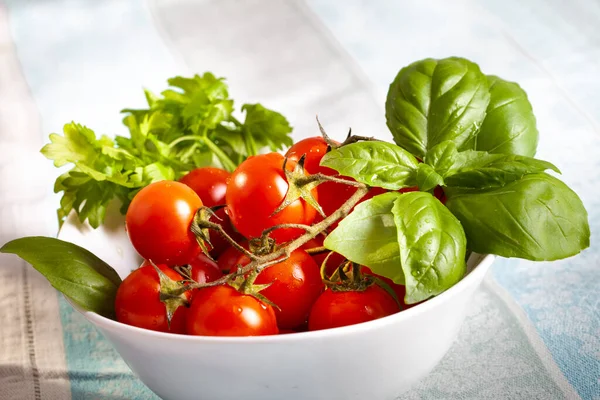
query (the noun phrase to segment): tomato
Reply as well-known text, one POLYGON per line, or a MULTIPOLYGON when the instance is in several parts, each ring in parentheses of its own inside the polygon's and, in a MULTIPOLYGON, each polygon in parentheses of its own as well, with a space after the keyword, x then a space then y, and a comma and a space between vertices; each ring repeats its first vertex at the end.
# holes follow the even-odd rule
POLYGON ((297 162, 305 154, 305 158, 304 167, 307 172, 311 174, 315 174, 319 172, 329 175, 336 175, 337 171, 327 167, 320 166, 321 159, 327 152, 328 145, 324 139, 319 136, 306 138, 295 143, 289 148, 285 156, 289 159, 293 160, 297 162))
MULTIPOLYGON (((318 136, 304 139, 294 144, 286 153, 286 157, 297 162, 302 156, 306 154, 304 168, 310 174, 322 173, 329 176, 339 175, 337 171, 327 167, 320 166, 321 160, 326 153, 328 145, 323 138, 318 136)), ((334 182, 327 182, 319 185, 316 190, 318 195, 319 203, 327 217, 342 206, 356 191, 356 187, 334 182)), ((320 215, 317 215, 316 221, 323 219, 320 215)), ((345 178, 351 181, 352 178, 345 178)))
MULTIPOLYGON (((186 316, 188 309, 182 306, 176 310, 170 324, 170 329, 168 324, 165 304, 160 301, 160 283, 158 274, 152 265, 145 265, 134 271, 121 283, 117 291, 115 303, 115 309, 117 321, 130 325, 156 331, 176 333, 185 333, 186 316)), ((169 277, 174 280, 179 281, 184 278, 166 265, 162 264, 156 266, 169 277)), ((186 298, 190 298, 191 294, 186 292, 186 298)))
MULTIPOLYGON (((223 229, 234 241, 238 242, 242 240, 243 236, 236 231, 232 225, 230 217, 226 213, 226 208, 222 208, 215 211, 216 217, 211 217, 209 221, 219 224, 223 229)), ((210 240, 212 247, 209 254, 214 258, 218 258, 226 249, 230 247, 230 243, 218 232, 214 230, 210 230, 210 240)))
POLYGON ((436 186, 434 189, 433 193, 435 197, 439 199, 445 206, 446 203, 446 198, 445 193, 442 187, 440 186, 436 186))
POLYGON ((272 283, 271 285, 260 292, 264 296, 278 306, 279 310, 275 309, 279 329, 293 329, 306 322, 312 305, 323 290, 324 286, 320 274, 319 267, 310 256, 304 250, 298 249, 293 251, 288 259, 264 269, 257 277, 255 283, 260 284, 272 283))
MULTIPOLYGON (((329 276, 347 259, 340 254, 335 252, 327 259, 327 263, 325 269, 325 274, 329 276)), ((306 250, 323 246, 323 237, 320 235, 310 240, 304 245, 301 248, 306 250)), ((322 264, 328 256, 329 252, 325 252, 317 254, 311 256, 316 263, 320 269, 322 264)))
POLYGON ((240 293, 228 284, 200 289, 194 296, 187 318, 187 333, 193 335, 216 336, 246 336, 273 335, 278 333, 276 318, 273 308, 250 295, 240 293))
POLYGON ((210 282, 214 281, 222 277, 223 275, 216 262, 215 262, 203 254, 199 254, 196 258, 192 260, 189 264, 191 267, 191 278, 195 281, 199 283, 203 283, 210 282))
MULTIPOLYGON (((191 268, 191 278, 198 283, 202 283, 211 282, 218 279, 224 275, 219 268, 216 262, 215 262, 206 256, 202 254, 198 254, 195 258, 191 260, 188 264, 191 268)), ((152 264, 148 260, 144 260, 144 261, 140 267, 151 266, 152 264)))
POLYGON ((418 187, 416 186, 412 187, 404 188, 398 190, 398 192, 403 193, 414 192, 419 191, 418 187))
POLYGON ((399 301, 403 306, 405 308, 404 300, 406 292, 404 285, 394 283, 391 279, 378 275, 372 272, 371 269, 365 266, 361 266, 361 272, 365 275, 371 275, 377 277, 381 279, 390 286, 390 287, 395 293, 399 301))
MULTIPOLYGON (((297 248, 288 259, 264 269, 256 279, 255 284, 262 284, 274 282, 260 293, 278 306, 280 310, 275 309, 279 327, 283 329, 294 329, 306 321, 311 306, 324 288, 320 274, 319 266, 306 251, 297 248)), ((231 268, 237 265, 245 266, 251 261, 248 257, 232 247, 224 252, 217 262, 221 270, 226 273, 231 272, 231 268)), ((244 244, 245 249, 249 246, 244 244)))
MULTIPOLYGON (((217 264, 220 270, 224 273, 230 273, 232 268, 238 265, 245 266, 251 261, 246 255, 239 251, 234 247, 230 247, 223 252, 223 253, 217 260, 217 264)), ((248 244, 249 243, 245 242, 241 244, 245 249, 249 248, 248 244)))
POLYGON ((290 329, 283 329, 279 331, 279 333, 280 335, 285 334, 299 333, 297 331, 290 329))
POLYGON ((337 291, 330 289, 325 290, 316 301, 311 310, 309 317, 309 330, 313 331, 350 325, 370 321, 396 313, 400 311, 398 304, 395 301, 384 289, 376 285, 371 285, 363 291, 337 291))
MULTIPOLYGON (((378 187, 372 187, 368 192, 359 202, 359 204, 365 201, 369 200, 378 195, 383 194, 389 192, 389 190, 378 187)), ((399 189, 402 190, 404 189, 399 189)))
POLYGON ((193 170, 180 179, 180 182, 185 184, 194 190, 201 199, 204 205, 208 207, 212 207, 225 204, 226 191, 230 173, 222 169, 211 167, 201 167, 193 170))
MULTIPOLYGON (((298 199, 273 216, 273 214, 283 201, 288 189, 288 185, 282 167, 284 159, 279 153, 270 153, 250 157, 237 168, 232 175, 227 188, 226 199, 229 215, 234 225, 241 234, 248 238, 259 237, 265 229, 284 223, 311 224, 317 214, 316 210, 302 199, 298 199)), ((303 233, 303 229, 279 229, 271 232, 271 237, 280 243, 295 239, 303 233)), ((287 163, 287 169, 293 170, 295 164, 292 160, 287 163)), ((316 189, 312 194, 317 198, 316 189)))
POLYGON ((139 254, 145 259, 151 260, 155 263, 173 265, 180 265, 188 263, 200 250, 194 234, 189 230, 197 209, 203 205, 197 194, 187 186, 181 183, 172 181, 160 181, 151 184, 140 190, 133 199, 126 214, 126 227, 131 243, 139 254))
MULTIPOLYGON (((203 167, 195 169, 180 179, 180 182, 185 184, 194 190, 202 201, 204 206, 211 207, 225 205, 226 191, 228 182, 230 177, 230 173, 222 169, 211 167, 203 167)), ((231 238, 237 241, 241 239, 241 235, 234 230, 229 217, 224 207, 215 211, 216 217, 211 217, 210 221, 219 224, 231 238)), ((227 248, 230 244, 217 231, 210 231, 210 239, 212 246, 210 253, 213 258, 219 257, 227 248)))

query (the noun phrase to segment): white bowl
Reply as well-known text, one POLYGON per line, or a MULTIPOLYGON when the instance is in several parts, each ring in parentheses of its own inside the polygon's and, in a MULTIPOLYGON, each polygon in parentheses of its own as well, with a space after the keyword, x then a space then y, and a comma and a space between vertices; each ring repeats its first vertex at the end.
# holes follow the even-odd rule
MULTIPOLYGON (((430 372, 446 353, 455 339, 464 318, 467 305, 494 260, 493 256, 471 255, 468 264, 469 274, 451 289, 424 303, 391 316, 370 322, 336 329, 275 336, 251 337, 204 337, 167 334, 128 326, 74 306, 109 339, 131 369, 148 387, 163 399, 172 400, 269 400, 314 400, 389 400, 394 399, 430 372)), ((140 260, 128 241, 122 217, 110 211, 111 216, 104 227, 95 230, 80 224, 72 214, 61 230, 59 238, 79 244, 105 260, 124 278, 140 264, 140 260)))

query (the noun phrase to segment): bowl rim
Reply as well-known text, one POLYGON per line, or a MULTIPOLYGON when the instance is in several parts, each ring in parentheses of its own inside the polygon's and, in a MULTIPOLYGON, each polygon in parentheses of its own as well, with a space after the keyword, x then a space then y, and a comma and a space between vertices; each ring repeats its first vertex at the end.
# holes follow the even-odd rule
POLYGON ((444 302, 457 295, 483 279, 497 256, 489 254, 485 255, 474 253, 470 257, 478 257, 478 261, 469 273, 453 286, 439 295, 408 309, 386 317, 362 323, 337 328, 284 334, 260 336, 239 336, 235 337, 215 336, 200 336, 170 333, 150 330, 129 325, 107 318, 96 313, 82 309, 67 297, 65 297, 74 309, 81 313, 89 321, 102 330, 114 332, 123 335, 131 334, 145 337, 160 341, 164 340, 171 341, 176 340, 187 343, 228 344, 257 344, 289 342, 303 342, 315 339, 335 338, 341 336, 363 333, 410 319, 440 305, 444 302))

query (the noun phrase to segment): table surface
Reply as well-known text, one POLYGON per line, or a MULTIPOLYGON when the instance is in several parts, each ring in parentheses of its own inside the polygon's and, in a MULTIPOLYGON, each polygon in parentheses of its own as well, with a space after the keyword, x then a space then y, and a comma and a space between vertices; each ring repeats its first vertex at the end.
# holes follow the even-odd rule
MULTIPOLYGON (((233 99, 263 103, 286 114, 295 128, 296 139, 317 134, 314 117, 317 112, 330 133, 341 138, 350 126, 357 133, 388 138, 383 106, 388 85, 401 67, 420 58, 459 55, 476 61, 485 72, 516 81, 527 91, 534 108, 540 133, 539 158, 551 160, 562 170, 562 179, 579 193, 588 210, 592 234, 592 247, 576 257, 552 263, 536 263, 513 259, 498 259, 481 289, 477 292, 457 341, 438 367, 402 399, 555 399, 565 398, 600 399, 600 255, 596 238, 600 228, 600 160, 600 1, 527 0, 385 1, 168 0, 5 0, 0 12, 0 244, 18 236, 36 234, 52 235, 56 232, 55 209, 59 198, 51 192, 57 171, 38 152, 50 132, 60 132, 64 123, 74 120, 86 124, 98 132, 112 134, 125 132, 118 112, 122 107, 143 106, 142 86, 159 91, 171 75, 210 71, 228 78, 233 99)), ((156 397, 135 378, 106 341, 62 300, 35 271, 12 257, 0 256, 0 389, 0 399, 147 399, 156 397)))

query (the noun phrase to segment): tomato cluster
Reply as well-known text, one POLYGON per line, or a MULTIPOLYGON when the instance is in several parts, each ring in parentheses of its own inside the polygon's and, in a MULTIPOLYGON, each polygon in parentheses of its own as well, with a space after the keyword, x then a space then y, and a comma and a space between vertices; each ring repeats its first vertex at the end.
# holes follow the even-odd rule
MULTIPOLYGON (((348 277, 339 268, 350 265, 341 255, 334 253, 329 256, 321 249, 326 231, 290 253, 288 257, 259 271, 250 269, 239 271, 259 255, 264 255, 266 244, 272 249, 286 244, 302 235, 305 231, 295 226, 277 227, 282 224, 310 225, 323 219, 304 197, 293 198, 280 209, 290 187, 284 167, 289 171, 298 171, 297 163, 303 160, 305 174, 337 175, 336 171, 319 165, 329 145, 319 136, 297 142, 284 156, 274 153, 249 157, 232 173, 217 168, 207 167, 193 170, 178 181, 160 181, 143 188, 132 200, 126 216, 126 227, 132 245, 146 261, 126 278, 118 289, 115 307, 118 321, 151 330, 194 335, 227 336, 269 335, 332 328, 373 320, 398 312, 404 296, 404 287, 375 275, 364 266, 351 285, 341 277, 348 277), (213 210, 208 221, 220 226, 225 236, 212 229, 208 239, 192 229, 201 208, 213 210), (214 286, 193 287, 214 281, 214 286), (209 257, 202 253, 203 247, 209 251, 209 257), (246 252, 234 247, 235 242, 246 252), (330 281, 333 274, 339 281, 330 281)), ((325 182, 313 189, 310 194, 319 204, 327 217, 338 209, 355 193, 357 188, 338 182, 325 182)), ((383 188, 372 188, 362 201, 384 192, 383 188)))

